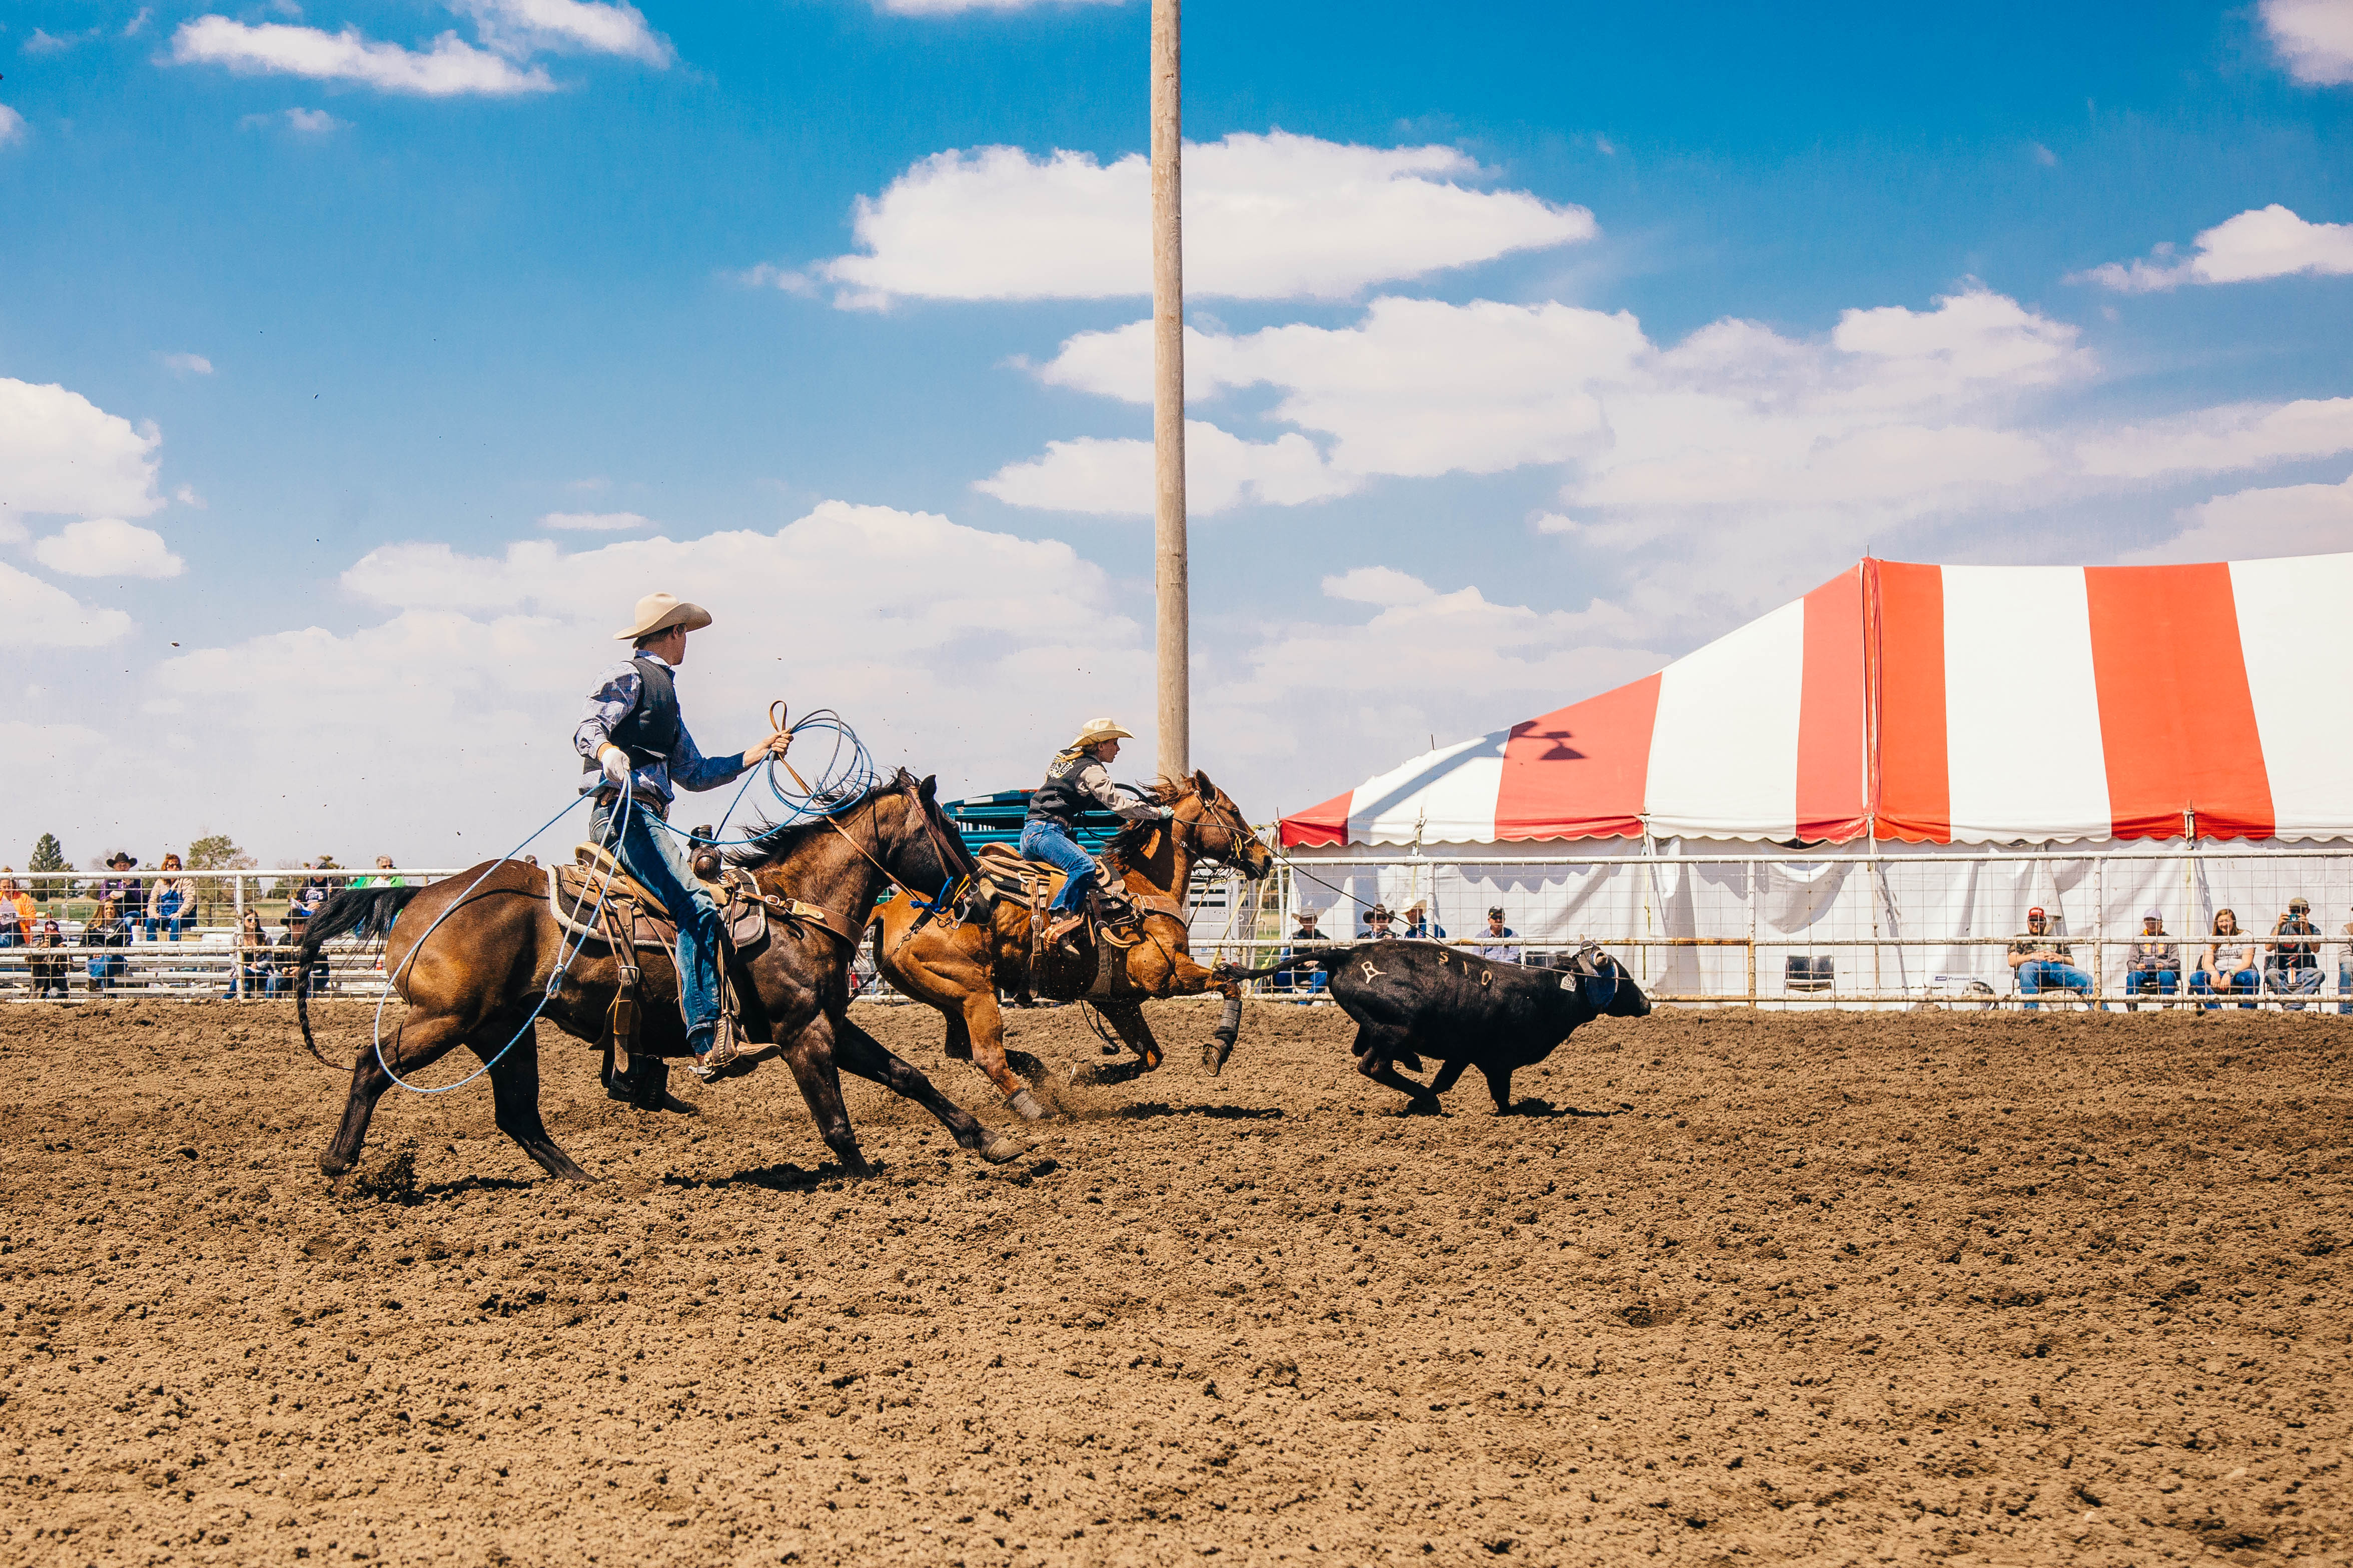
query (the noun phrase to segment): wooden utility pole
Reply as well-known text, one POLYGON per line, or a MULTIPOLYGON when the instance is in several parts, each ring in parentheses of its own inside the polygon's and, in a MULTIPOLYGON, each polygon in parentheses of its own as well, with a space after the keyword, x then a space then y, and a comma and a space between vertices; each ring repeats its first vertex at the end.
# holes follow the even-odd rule
POLYGON ((1186 489, 1181 197, 1180 0, 1151 0, 1151 156, 1154 305, 1156 645, 1158 773, 1174 780, 1188 775, 1189 766, 1188 564, 1186 489))

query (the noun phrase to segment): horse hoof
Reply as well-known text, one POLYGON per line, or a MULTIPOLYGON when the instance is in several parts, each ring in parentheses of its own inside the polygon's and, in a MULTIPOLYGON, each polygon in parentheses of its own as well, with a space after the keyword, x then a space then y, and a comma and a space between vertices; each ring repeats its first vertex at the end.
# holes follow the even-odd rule
POLYGON ((1202 1052, 1202 1064, 1210 1076, 1216 1077, 1219 1075, 1233 1048, 1233 1042, 1219 1038, 1214 1038, 1204 1045, 1202 1052))
POLYGON ((1030 1145, 1019 1139, 1008 1134, 999 1133, 976 1152, 985 1160, 994 1163, 1002 1164, 1018 1158, 1029 1152, 1030 1145))
POLYGON ((1008 1105, 1027 1121, 1040 1121, 1053 1114, 1038 1100, 1030 1089, 1024 1088, 1008 1100, 1008 1105))
POLYGON ((355 1161, 339 1161, 328 1154, 322 1154, 317 1163, 319 1169, 323 1175, 331 1179, 339 1178, 348 1173, 355 1165, 355 1161))
POLYGON ((1140 1070, 1148 1072, 1157 1069, 1162 1064, 1164 1058, 1160 1050, 1154 1048, 1140 1054, 1139 1058, 1140 1070))

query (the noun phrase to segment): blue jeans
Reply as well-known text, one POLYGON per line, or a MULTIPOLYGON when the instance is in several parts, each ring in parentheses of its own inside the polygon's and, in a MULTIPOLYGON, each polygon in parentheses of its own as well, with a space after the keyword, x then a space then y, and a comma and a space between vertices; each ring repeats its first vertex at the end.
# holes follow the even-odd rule
MULTIPOLYGON (((2260 982, 2260 977, 2254 969, 2242 969, 2229 978, 2232 991, 2253 995, 2260 982)), ((2189 988, 2194 994, 2216 995, 2212 974, 2201 969, 2191 975, 2189 988)), ((2242 1010, 2254 1010, 2256 1003, 2250 1000, 2237 1004, 2242 1010)), ((2220 1010, 2222 1004, 2216 1002, 2206 1005, 2205 1011, 2220 1010)))
MULTIPOLYGON (((2316 994, 2321 982, 2321 972, 2316 964, 2306 968, 2290 968, 2278 965, 2266 966, 2265 983, 2274 992, 2290 994, 2316 994)), ((2300 1002, 2284 1003, 2284 1010, 2302 1011, 2306 1005, 2300 1002)))
POLYGON ((2338 976, 2339 993, 2342 999, 2337 1011, 2341 1015, 2353 1015, 2353 963, 2340 963, 2338 976))
POLYGON ((1084 897, 1098 882, 1094 859, 1057 824, 1040 819, 1026 822, 1018 845, 1018 853, 1023 858, 1050 864, 1065 873, 1065 882, 1050 905, 1050 913, 1062 914, 1081 909, 1084 897))
MULTIPOLYGON (((2179 977, 2177 971, 2167 969, 2134 968, 2127 973, 2127 991, 2130 995, 2152 994, 2172 995, 2178 988, 2179 977)), ((2137 1009, 2137 1002, 2128 1002, 2128 1007, 2137 1009)))
MULTIPOLYGON (((678 925, 678 958, 682 1006, 690 1047, 698 1055, 709 1051, 722 1008, 718 964, 723 942, 719 911, 712 896, 692 874, 690 849, 684 837, 653 819, 650 811, 641 805, 631 808, 616 856, 623 868, 659 898, 678 925)), ((600 803, 592 817, 592 837, 604 844, 609 833, 607 808, 600 803)))
MULTIPOLYGON (((2043 960, 2033 960, 2021 964, 2016 971, 2020 990, 2030 998, 2047 989, 2063 990, 2089 995, 2093 982, 2087 973, 2071 963, 2043 960)), ((2026 1010, 2039 1010, 2039 1003, 2030 1000, 2025 1005, 2026 1010)))
POLYGON ((146 939, 151 942, 156 942, 159 926, 168 929, 170 942, 180 942, 182 931, 190 923, 190 917, 181 914, 182 900, 177 892, 166 892, 157 896, 144 922, 146 939))

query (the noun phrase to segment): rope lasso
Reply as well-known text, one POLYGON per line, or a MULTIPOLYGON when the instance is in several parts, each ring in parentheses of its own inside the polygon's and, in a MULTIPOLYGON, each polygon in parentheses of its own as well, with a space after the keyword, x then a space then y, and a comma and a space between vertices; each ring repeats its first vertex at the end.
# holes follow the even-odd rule
MULTIPOLYGON (((616 850, 637 807, 633 790, 623 790, 619 808, 608 819, 608 836, 600 845, 609 852, 600 873, 597 906, 577 939, 563 949, 573 934, 565 931, 559 941, 559 958, 542 991, 541 998, 516 1033, 476 1070, 450 1085, 421 1087, 404 1079, 385 1058, 381 1037, 381 1016, 399 981, 434 931, 491 876, 575 808, 587 795, 578 795, 506 855, 499 858, 431 922, 389 976, 372 1021, 373 1050, 379 1066, 393 1083, 419 1095, 443 1094, 466 1086, 491 1070, 533 1026, 589 938, 586 935, 601 918, 617 861, 616 850)), ((553 879, 553 868, 545 873, 553 879)))

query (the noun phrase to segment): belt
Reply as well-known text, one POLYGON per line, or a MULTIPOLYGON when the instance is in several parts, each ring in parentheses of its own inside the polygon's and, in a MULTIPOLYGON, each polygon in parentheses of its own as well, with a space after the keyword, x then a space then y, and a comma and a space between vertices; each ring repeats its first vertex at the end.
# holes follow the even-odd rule
MULTIPOLYGON (((640 793, 632 792, 632 798, 639 807, 651 811, 657 817, 666 821, 669 805, 659 799, 640 793)), ((592 799, 596 805, 609 809, 617 804, 620 792, 607 785, 593 793, 592 799)))

